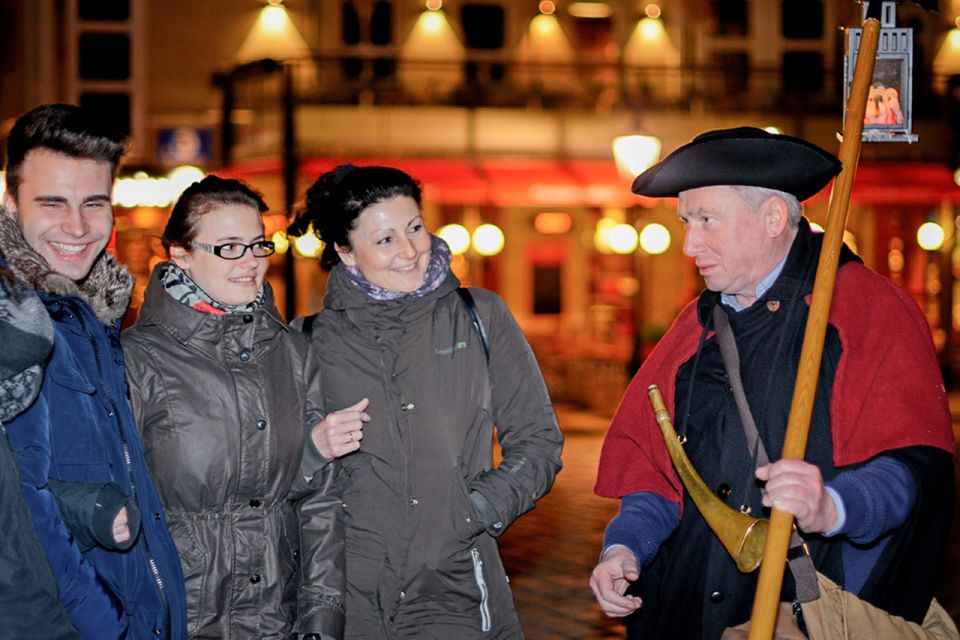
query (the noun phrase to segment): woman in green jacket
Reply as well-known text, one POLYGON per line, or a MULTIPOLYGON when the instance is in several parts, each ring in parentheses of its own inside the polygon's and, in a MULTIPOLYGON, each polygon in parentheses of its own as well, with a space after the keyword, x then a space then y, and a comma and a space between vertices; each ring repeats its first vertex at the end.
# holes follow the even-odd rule
POLYGON ((342 467, 336 491, 342 493, 346 528, 346 638, 384 638, 517 638, 523 636, 495 538, 549 490, 561 464, 562 436, 535 357, 504 302, 491 291, 472 289, 485 341, 474 324, 450 267, 450 251, 442 240, 426 231, 420 210, 420 188, 410 176, 394 168, 345 166, 321 176, 307 193, 306 205, 292 227, 295 234, 313 227, 325 244, 320 264, 331 269, 323 312, 294 324, 311 334, 324 379, 323 394, 326 410, 353 409, 356 414, 314 428, 312 441, 323 460, 338 457, 342 467), (503 458, 496 467, 491 456, 495 431, 503 458))

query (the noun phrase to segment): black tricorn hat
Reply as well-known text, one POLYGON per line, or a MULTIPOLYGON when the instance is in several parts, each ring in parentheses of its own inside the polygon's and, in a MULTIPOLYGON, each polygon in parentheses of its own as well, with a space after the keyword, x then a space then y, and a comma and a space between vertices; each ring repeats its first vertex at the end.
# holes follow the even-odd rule
POLYGON ((756 127, 740 127, 703 133, 636 177, 631 188, 635 194, 651 197, 676 197, 681 191, 714 185, 739 185, 763 187, 790 193, 802 201, 819 192, 841 169, 841 163, 836 157, 817 146, 798 138, 780 134, 772 134, 756 127))

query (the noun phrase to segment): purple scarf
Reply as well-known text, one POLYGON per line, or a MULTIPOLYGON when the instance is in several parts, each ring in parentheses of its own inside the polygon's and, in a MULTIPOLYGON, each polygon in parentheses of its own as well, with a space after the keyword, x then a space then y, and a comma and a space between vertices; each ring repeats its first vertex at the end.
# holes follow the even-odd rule
POLYGON ((414 292, 391 291, 370 283, 356 267, 343 266, 350 282, 360 290, 375 300, 394 300, 408 296, 413 297, 422 297, 438 288, 447 277, 451 261, 451 253, 446 243, 439 237, 431 234, 431 253, 429 262, 422 285, 414 292))

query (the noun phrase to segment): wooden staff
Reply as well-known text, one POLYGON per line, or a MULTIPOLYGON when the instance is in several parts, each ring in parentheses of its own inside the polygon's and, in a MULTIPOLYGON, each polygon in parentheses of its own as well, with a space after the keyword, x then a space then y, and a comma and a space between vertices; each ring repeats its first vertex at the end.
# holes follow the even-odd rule
MULTIPOLYGON (((843 167, 835 181, 829 201, 828 218, 818 265, 781 458, 803 460, 805 454, 822 355, 848 207, 859 157, 866 104, 872 78, 881 25, 875 17, 864 19, 862 35, 844 121, 842 141, 838 155, 843 167)), ((793 526, 793 514, 773 508, 753 606, 748 640, 770 640, 774 634, 789 542, 793 526)), ((880 6, 881 2, 871 2, 871 8, 880 6)))

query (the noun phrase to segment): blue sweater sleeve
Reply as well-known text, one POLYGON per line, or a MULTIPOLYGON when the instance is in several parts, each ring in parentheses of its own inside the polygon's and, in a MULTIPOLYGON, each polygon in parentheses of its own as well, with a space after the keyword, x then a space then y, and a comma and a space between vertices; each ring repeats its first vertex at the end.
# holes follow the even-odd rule
POLYGON ((885 533, 903 524, 915 505, 917 498, 917 486, 912 474, 905 464, 895 458, 881 455, 871 460, 860 468, 842 472, 825 485, 839 495, 845 515, 843 522, 833 535, 843 535, 853 542, 860 544, 869 544, 877 540, 885 533))
POLYGON ((84 638, 121 638, 125 636, 128 624, 126 615, 98 579, 92 566, 86 561, 62 520, 56 500, 46 486, 51 454, 48 423, 40 418, 48 415, 45 398, 41 396, 29 410, 5 426, 14 448, 21 474, 24 496, 32 517, 35 531, 44 549, 53 573, 57 580, 61 601, 70 616, 71 621, 84 638))
POLYGON ((663 541, 670 536, 679 524, 679 505, 653 492, 640 492, 624 496, 621 500, 619 513, 607 526, 604 537, 604 551, 614 545, 624 545, 634 553, 641 568, 652 560, 663 541))

